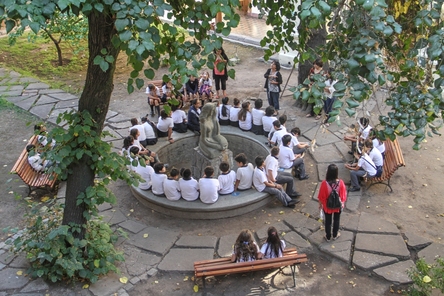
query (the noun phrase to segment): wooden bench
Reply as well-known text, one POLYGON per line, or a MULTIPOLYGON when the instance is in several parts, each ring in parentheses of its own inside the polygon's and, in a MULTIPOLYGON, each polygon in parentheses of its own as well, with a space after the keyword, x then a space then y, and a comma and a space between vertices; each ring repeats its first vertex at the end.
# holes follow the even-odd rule
MULTIPOLYGON (((46 174, 42 172, 35 171, 28 162, 28 153, 25 147, 15 164, 11 170, 11 173, 16 174, 22 179, 24 183, 28 185, 30 191, 31 193, 32 187, 38 187, 36 188, 45 187, 52 189, 57 181, 57 175, 54 173, 50 174, 46 174)), ((33 135, 26 145, 32 144, 38 147, 38 139, 37 135, 33 135)))
POLYGON ((403 156, 398 140, 396 139, 392 141, 388 139, 384 141, 385 147, 385 156, 382 175, 379 177, 368 178, 367 180, 369 184, 366 188, 366 190, 372 186, 376 184, 383 184, 390 188, 390 192, 394 192, 390 184, 390 180, 395 171, 400 167, 405 166, 405 164, 403 156))
POLYGON ((257 260, 248 262, 241 262, 235 263, 231 262, 231 257, 226 257, 218 259, 200 261, 194 262, 195 280, 202 276, 204 288, 205 286, 205 277, 210 276, 226 275, 230 274, 251 272, 254 271, 281 268, 286 266, 290 266, 292 273, 294 286, 296 286, 295 273, 297 265, 308 261, 306 254, 298 254, 295 248, 291 248, 284 250, 283 257, 268 259, 257 260))

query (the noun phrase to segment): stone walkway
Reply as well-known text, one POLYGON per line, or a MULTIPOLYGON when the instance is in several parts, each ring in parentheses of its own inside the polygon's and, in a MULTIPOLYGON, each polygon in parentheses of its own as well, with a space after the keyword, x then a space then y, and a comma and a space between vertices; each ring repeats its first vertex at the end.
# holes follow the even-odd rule
MULTIPOLYGON (((437 255, 444 256, 444 246, 430 241, 414 233, 400 233, 396 225, 373 215, 357 211, 361 197, 361 192, 350 193, 348 199, 345 212, 341 215, 341 237, 336 241, 328 243, 323 240, 324 231, 320 222, 316 190, 312 197, 299 212, 273 225, 281 232, 285 232, 285 240, 289 247, 297 247, 300 252, 310 254, 315 248, 341 260, 346 264, 374 273, 390 282, 403 284, 411 282, 405 271, 412 266, 416 257, 424 257, 430 264, 437 255)), ((224 236, 190 236, 141 224, 135 221, 110 204, 100 205, 100 212, 110 224, 127 230, 129 238, 122 242, 125 246, 125 267, 120 271, 130 280, 125 284, 121 283, 118 275, 110 274, 89 287, 89 295, 125 295, 143 280, 155 275, 158 270, 192 272, 194 261, 230 255, 237 233, 224 236), (145 238, 144 234, 149 234, 149 238, 145 238)), ((32 78, 24 77, 15 72, 0 68, 0 96, 19 107, 45 120, 54 123, 59 113, 77 108, 78 97, 60 90, 52 89, 47 85, 32 78)), ((320 129, 316 122, 288 115, 290 124, 300 127, 304 136, 310 141, 316 138, 317 148, 311 152, 319 176, 323 177, 327 167, 332 162, 337 163, 340 170, 340 179, 349 180, 349 174, 342 164, 348 160, 348 146, 341 140, 347 128, 333 125, 327 130, 320 129)), ((24 256, 13 256, 2 241, 0 250, 0 295, 44 295, 50 286, 41 279, 33 279, 19 275, 20 271, 24 272, 29 265, 24 256)), ((109 111, 106 120, 106 129, 116 136, 119 144, 128 131, 130 117, 119 112, 109 111)), ((266 238, 267 225, 255 232, 259 242, 266 238)), ((65 190, 61 185, 58 198, 63 199, 65 190)), ((369 102, 367 108, 375 107, 378 102, 369 102)), ((376 99, 382 100, 383 94, 378 94, 376 99)), ((109 141, 117 139, 109 137, 109 141)))

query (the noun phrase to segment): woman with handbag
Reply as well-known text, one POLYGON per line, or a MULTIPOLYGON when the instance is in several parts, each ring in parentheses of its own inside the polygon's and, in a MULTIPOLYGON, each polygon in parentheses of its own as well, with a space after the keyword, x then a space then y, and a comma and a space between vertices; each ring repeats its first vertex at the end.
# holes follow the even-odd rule
POLYGON ((277 112, 279 109, 279 95, 281 91, 281 87, 280 86, 283 82, 281 73, 280 72, 280 63, 274 60, 269 68, 264 75, 266 79, 264 87, 266 89, 268 97, 269 106, 273 106, 277 112))
POLYGON ((319 192, 318 196, 319 204, 319 209, 323 211, 325 216, 324 220, 325 232, 325 239, 328 243, 332 237, 335 241, 340 235, 339 231, 340 219, 340 215, 344 207, 347 197, 347 190, 343 180, 338 178, 338 167, 334 164, 329 164, 326 175, 326 180, 322 181, 319 192), (339 207, 330 208, 331 204, 329 201, 331 193, 334 189, 338 193, 340 201, 339 207), (333 225, 333 234, 332 231, 332 223, 333 225))

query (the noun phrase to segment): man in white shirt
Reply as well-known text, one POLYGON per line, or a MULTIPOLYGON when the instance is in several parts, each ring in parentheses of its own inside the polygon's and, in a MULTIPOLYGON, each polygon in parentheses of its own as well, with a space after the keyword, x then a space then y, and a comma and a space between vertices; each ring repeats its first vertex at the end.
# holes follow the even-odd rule
POLYGON ((176 201, 181 198, 181 193, 180 186, 178 181, 179 175, 179 170, 173 167, 170 171, 170 175, 166 180, 165 178, 163 186, 164 188, 164 193, 168 200, 176 201))
POLYGON ((294 181, 293 177, 289 172, 279 171, 278 158, 280 150, 278 147, 273 147, 271 150, 271 154, 266 157, 265 162, 265 169, 268 180, 273 183, 282 184, 280 185, 286 184, 286 194, 293 198, 300 196, 300 194, 294 190, 294 181))
POLYGON ((282 146, 280 146, 280 151, 278 159, 279 167, 284 169, 293 168, 296 170, 296 176, 299 175, 299 180, 304 180, 309 178, 309 174, 306 174, 304 161, 301 154, 294 154, 293 150, 289 147, 292 137, 291 135, 287 134, 282 139, 282 146))
POLYGON ((148 120, 147 115, 146 117, 142 117, 142 125, 144 129, 146 137, 146 141, 147 145, 155 145, 157 142, 156 128, 154 124, 148 120))
POLYGON ((272 147, 273 146, 280 146, 281 144, 282 138, 286 133, 287 135, 287 131, 285 127, 286 126, 281 125, 280 121, 278 120, 277 120, 273 122, 273 124, 274 132, 269 141, 272 147))
POLYGON ((165 196, 164 194, 164 190, 163 186, 164 182, 167 178, 167 175, 165 174, 166 170, 163 163, 157 162, 154 166, 154 172, 151 176, 152 188, 153 195, 154 194, 158 196, 165 196))
POLYGON ((243 153, 239 153, 241 154, 236 155, 235 160, 237 164, 238 168, 236 174, 235 191, 241 190, 246 190, 251 189, 253 176, 254 168, 252 164, 247 162, 247 158, 245 154, 243 153))
POLYGON ((366 148, 363 148, 363 152, 361 156, 356 153, 354 157, 359 158, 358 163, 351 164, 345 164, 345 167, 350 170, 351 186, 349 190, 351 192, 360 191, 359 177, 365 177, 363 176, 371 177, 375 176, 377 171, 374 163, 366 152, 366 148))
POLYGON ((191 176, 191 170, 189 169, 185 169, 184 169, 182 173, 181 171, 182 177, 179 181, 180 189, 182 194, 182 198, 183 198, 188 201, 193 201, 199 198, 199 185, 197 181, 193 178, 191 176))
POLYGON ((286 194, 283 190, 283 186, 276 183, 271 182, 268 180, 265 172, 264 161, 263 157, 258 156, 255 160, 256 166, 253 176, 253 183, 256 189, 260 192, 265 192, 271 195, 273 195, 286 207, 294 208, 296 203, 300 201, 290 199, 292 198, 286 194))
POLYGON ((137 162, 138 162, 136 166, 131 165, 131 169, 135 172, 140 175, 140 176, 143 180, 143 182, 139 182, 138 188, 143 190, 147 190, 151 189, 151 177, 153 173, 154 175, 154 170, 150 165, 149 159, 145 161, 146 163, 145 167, 140 164, 138 159, 137 156, 139 152, 139 148, 133 145, 130 149, 130 156, 131 162, 131 164, 134 159, 131 156, 132 155, 136 157, 137 162))
POLYGON ((215 203, 218 199, 218 192, 220 189, 220 185, 218 180, 213 178, 214 173, 214 169, 210 166, 207 166, 204 170, 204 175, 203 177, 199 179, 200 197, 200 198, 203 203, 210 204, 215 203))
POLYGON ((309 144, 307 143, 303 143, 299 142, 298 138, 301 134, 300 128, 296 127, 292 129, 291 130, 292 140, 289 147, 293 149, 294 154, 303 154, 309 146, 309 144))

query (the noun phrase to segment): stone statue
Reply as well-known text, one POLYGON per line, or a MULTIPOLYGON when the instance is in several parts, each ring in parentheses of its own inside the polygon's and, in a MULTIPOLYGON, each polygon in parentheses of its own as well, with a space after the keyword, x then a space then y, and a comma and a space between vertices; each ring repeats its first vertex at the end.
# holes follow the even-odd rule
POLYGON ((217 113, 216 104, 212 103, 206 103, 202 109, 200 116, 200 131, 201 133, 199 141, 199 147, 203 155, 211 159, 220 156, 221 152, 228 148, 228 143, 225 137, 220 134, 220 128, 219 123, 217 119, 217 113))

